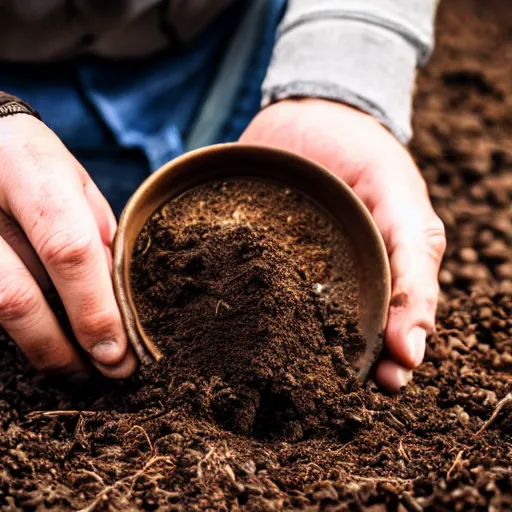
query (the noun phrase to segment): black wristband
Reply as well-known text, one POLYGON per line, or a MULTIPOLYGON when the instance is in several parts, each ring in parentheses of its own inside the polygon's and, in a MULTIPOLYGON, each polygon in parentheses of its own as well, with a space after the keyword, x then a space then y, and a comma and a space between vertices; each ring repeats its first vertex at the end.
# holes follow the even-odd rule
POLYGON ((0 91, 0 118, 22 113, 30 115, 37 118, 37 119, 41 120, 40 114, 27 103, 20 99, 15 96, 8 94, 4 92, 0 91))

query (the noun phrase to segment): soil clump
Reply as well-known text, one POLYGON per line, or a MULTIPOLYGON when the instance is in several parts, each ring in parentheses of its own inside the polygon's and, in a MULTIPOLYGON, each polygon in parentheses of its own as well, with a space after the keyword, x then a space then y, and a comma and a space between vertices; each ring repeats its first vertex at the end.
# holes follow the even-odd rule
POLYGON ((165 355, 159 364, 142 370, 145 379, 154 382, 157 376, 173 377, 173 384, 169 392, 186 398, 192 388, 195 403, 199 394, 204 399, 194 407, 203 415, 212 415, 219 423, 237 432, 262 438, 277 437, 289 440, 303 439, 319 429, 344 430, 342 401, 337 397, 360 387, 349 363, 364 351, 364 340, 358 329, 357 284, 354 265, 343 232, 306 198, 295 191, 263 182, 234 180, 201 186, 173 199, 149 220, 137 239, 131 273, 136 308, 143 327, 165 355))

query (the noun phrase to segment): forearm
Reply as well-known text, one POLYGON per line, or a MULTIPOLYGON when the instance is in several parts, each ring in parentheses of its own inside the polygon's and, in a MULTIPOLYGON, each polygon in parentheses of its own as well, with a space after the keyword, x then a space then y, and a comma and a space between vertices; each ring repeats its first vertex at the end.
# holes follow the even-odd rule
POLYGON ((401 142, 407 143, 411 136, 411 100, 417 68, 426 62, 433 46, 433 21, 438 0, 289 0, 288 10, 279 28, 272 62, 263 85, 263 105, 279 100, 292 97, 319 97, 347 103, 373 115, 393 132, 401 142))

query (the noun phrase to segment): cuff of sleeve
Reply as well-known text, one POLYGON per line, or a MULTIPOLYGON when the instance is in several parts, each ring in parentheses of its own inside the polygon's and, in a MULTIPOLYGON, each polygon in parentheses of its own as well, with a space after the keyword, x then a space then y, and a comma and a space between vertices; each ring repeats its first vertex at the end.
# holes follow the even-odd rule
POLYGON ((348 19, 319 19, 296 25, 283 33, 276 43, 271 64, 262 87, 263 100, 262 106, 288 98, 315 97, 346 103, 372 115, 390 130, 403 144, 407 144, 412 135, 411 122, 411 107, 418 57, 416 48, 401 35, 386 28, 364 22, 348 19))

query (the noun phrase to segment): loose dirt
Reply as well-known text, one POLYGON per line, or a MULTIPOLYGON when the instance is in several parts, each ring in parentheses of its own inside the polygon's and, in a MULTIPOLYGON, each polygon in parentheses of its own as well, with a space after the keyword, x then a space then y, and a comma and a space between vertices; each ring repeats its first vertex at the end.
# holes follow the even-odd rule
MULTIPOLYGON (((0 363, 0 502, 3 510, 288 510, 365 510, 376 511, 508 510, 512 508, 512 407, 510 403, 512 359, 512 221, 510 212, 512 155, 512 13, 507 0, 451 0, 440 7, 437 49, 427 69, 421 75, 416 99, 415 136, 411 149, 426 178, 435 205, 447 228, 449 246, 440 277, 442 286, 436 335, 429 342, 425 363, 414 373, 414 381, 397 397, 388 397, 369 384, 360 389, 345 389, 338 395, 343 405, 343 426, 337 429, 323 419, 309 428, 306 415, 293 410, 277 419, 270 430, 263 431, 257 415, 245 420, 236 399, 233 403, 208 380, 212 374, 222 374, 221 390, 232 388, 239 399, 238 378, 204 358, 193 371, 204 376, 204 383, 162 373, 148 384, 142 375, 122 384, 101 381, 79 388, 62 387, 36 376, 5 335, 0 363), (231 424, 219 411, 233 410, 238 420, 231 424)), ((209 308, 213 327, 226 315, 236 315, 236 300, 220 286, 216 304, 201 295, 188 304, 209 308)), ((238 226, 229 231, 233 248, 244 240, 268 245, 267 235, 238 226)), ((289 268, 278 271, 276 281, 296 286, 299 297, 307 293, 289 268)), ((199 252, 224 234, 212 233, 194 249, 199 252)), ((233 275, 246 264, 236 260, 233 253, 233 275)), ((268 256, 280 261, 281 251, 273 247, 268 256)), ((204 261, 207 272, 216 273, 215 262, 204 261)), ((177 371, 182 371, 185 359, 175 358, 177 371)), ((319 302, 313 290, 311 312, 319 302)), ((262 336, 262 344, 276 338, 262 336)), ((185 326, 175 325, 185 335, 185 326)))
POLYGON ((170 396, 169 408, 184 399, 203 417, 209 417, 231 430, 265 439, 274 438, 295 441, 309 437, 320 430, 346 431, 344 403, 338 396, 359 387, 350 363, 364 352, 365 343, 357 327, 357 277, 344 233, 306 198, 294 191, 267 183, 236 180, 202 186, 174 199, 152 217, 139 236, 135 249, 131 272, 136 308, 146 334, 154 340, 164 356, 159 364, 142 369, 141 380, 167 389, 170 396))

